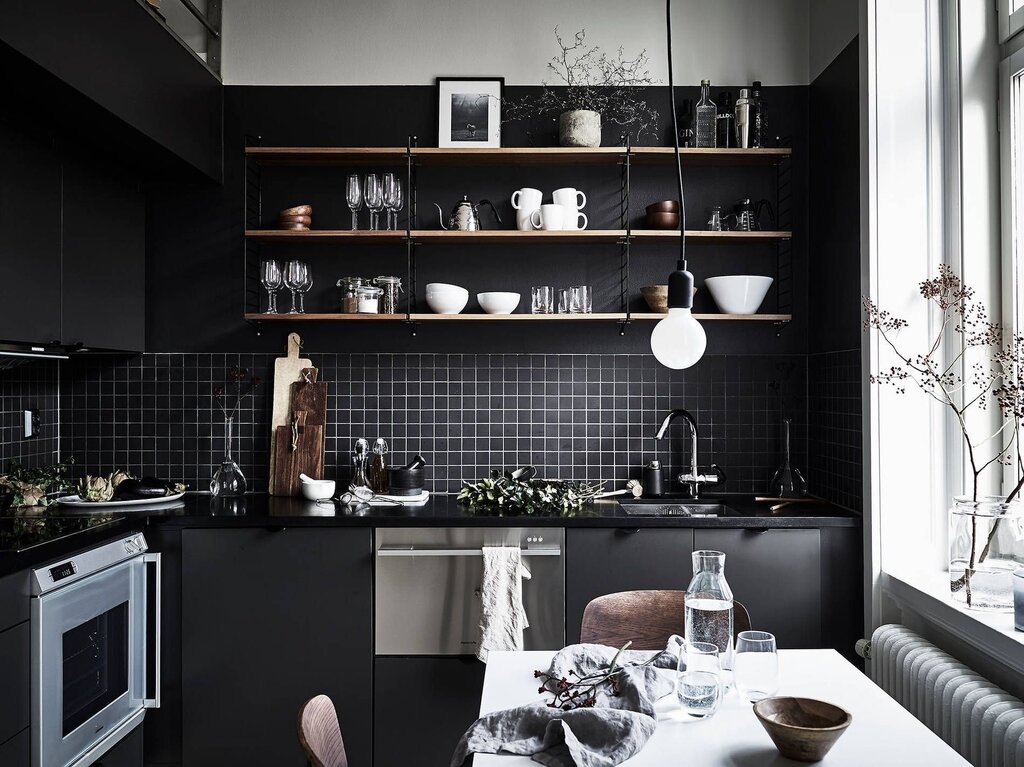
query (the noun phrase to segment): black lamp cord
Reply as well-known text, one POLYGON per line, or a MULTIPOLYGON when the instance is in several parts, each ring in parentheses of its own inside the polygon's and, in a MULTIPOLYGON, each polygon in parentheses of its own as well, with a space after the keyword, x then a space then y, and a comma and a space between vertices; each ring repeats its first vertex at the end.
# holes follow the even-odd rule
POLYGON ((672 120, 680 211, 680 225, 681 229, 678 270, 687 271, 686 246, 686 217, 681 160, 674 85, 672 46, 672 9, 671 0, 666 0, 668 73, 669 73, 670 103, 672 115, 672 120))

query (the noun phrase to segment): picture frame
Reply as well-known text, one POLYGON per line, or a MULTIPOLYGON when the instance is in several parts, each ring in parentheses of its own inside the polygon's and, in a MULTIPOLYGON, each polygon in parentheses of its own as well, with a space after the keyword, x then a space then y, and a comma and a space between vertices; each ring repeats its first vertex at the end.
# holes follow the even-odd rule
POLYGON ((504 77, 436 77, 438 100, 438 148, 501 148, 501 105, 504 87, 504 77))

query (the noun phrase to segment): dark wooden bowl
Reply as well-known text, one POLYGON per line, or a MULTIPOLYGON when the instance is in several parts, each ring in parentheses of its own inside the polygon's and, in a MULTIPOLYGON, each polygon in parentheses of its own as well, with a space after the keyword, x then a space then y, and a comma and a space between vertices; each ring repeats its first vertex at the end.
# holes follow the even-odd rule
POLYGON ((308 225, 299 223, 292 223, 278 222, 277 228, 281 230, 308 231, 310 227, 308 225))
POLYGON ((651 213, 649 212, 646 217, 647 226, 652 229, 667 230, 679 229, 680 224, 680 213, 658 212, 651 213))
POLYGON ((312 221, 311 216, 305 215, 300 215, 288 216, 282 215, 278 217, 278 222, 281 224, 302 224, 307 226, 311 225, 312 221))
POLYGON ((679 213, 679 203, 675 200, 665 200, 650 204, 646 208, 647 214, 658 213, 679 213))
MULTIPOLYGON (((641 287, 641 294, 651 311, 657 313, 666 313, 668 309, 668 284, 641 287)), ((693 286, 693 294, 697 293, 697 287, 693 286)))
POLYGON ((782 755, 793 760, 808 762, 816 762, 822 760, 853 720, 851 714, 838 706, 814 699, 791 697, 775 697, 764 699, 753 704, 754 713, 782 755))
POLYGON ((307 204, 303 204, 282 210, 279 214, 281 216, 310 216, 313 210, 311 205, 307 204))

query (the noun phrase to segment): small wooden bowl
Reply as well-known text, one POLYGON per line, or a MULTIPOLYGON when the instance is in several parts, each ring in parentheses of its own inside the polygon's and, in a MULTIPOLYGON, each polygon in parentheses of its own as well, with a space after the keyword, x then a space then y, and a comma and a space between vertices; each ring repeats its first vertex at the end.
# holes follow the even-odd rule
MULTIPOLYGON (((646 286, 641 288, 641 294, 651 311, 657 313, 666 313, 668 309, 668 285, 654 285, 652 286, 646 286)), ((693 295, 698 291, 696 285, 693 289, 693 295)))
POLYGON ((646 209, 647 214, 658 213, 680 213, 679 202, 675 200, 666 200, 653 203, 647 206, 646 209))
POLYGON ((775 697, 761 700, 753 704, 753 711, 781 754, 785 757, 802 762, 816 762, 823 759, 852 721, 852 715, 838 706, 814 699, 790 697, 775 697))
POLYGON ((299 223, 287 223, 279 222, 277 228, 281 230, 303 231, 307 231, 311 228, 308 225, 299 223))
POLYGON ((305 215, 298 215, 290 216, 280 215, 278 218, 278 223, 283 224, 302 224, 307 226, 311 225, 312 221, 311 216, 305 215))
POLYGON ((312 206, 308 204, 304 204, 281 210, 278 216, 310 216, 312 213, 312 206))
POLYGON ((658 212, 648 213, 646 217, 646 222, 649 229, 670 230, 678 229, 680 225, 680 213, 658 212))

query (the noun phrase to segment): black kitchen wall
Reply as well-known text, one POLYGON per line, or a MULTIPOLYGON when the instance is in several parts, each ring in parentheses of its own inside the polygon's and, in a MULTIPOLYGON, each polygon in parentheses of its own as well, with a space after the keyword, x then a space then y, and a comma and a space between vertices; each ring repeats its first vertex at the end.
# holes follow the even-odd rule
POLYGON ((8 369, 0 370, 0 473, 8 470, 12 462, 33 467, 53 462, 58 454, 60 417, 59 408, 59 363, 55 361, 32 362, 8 369), (38 409, 42 427, 37 435, 28 439, 23 439, 23 412, 27 409, 38 409))
POLYGON ((810 86, 810 184, 808 270, 809 297, 808 368, 808 479, 813 492, 833 502, 859 511, 862 507, 861 336, 860 271, 859 56, 859 38, 854 38, 810 86))

